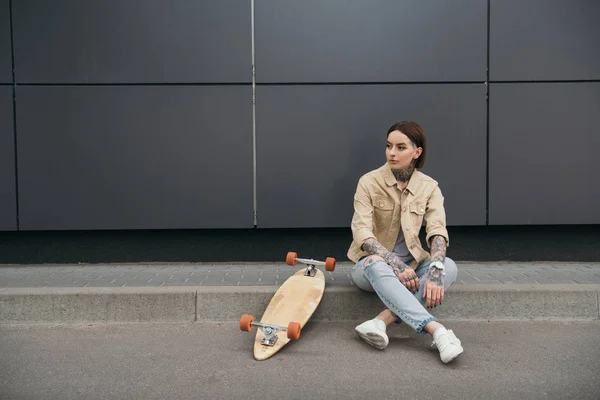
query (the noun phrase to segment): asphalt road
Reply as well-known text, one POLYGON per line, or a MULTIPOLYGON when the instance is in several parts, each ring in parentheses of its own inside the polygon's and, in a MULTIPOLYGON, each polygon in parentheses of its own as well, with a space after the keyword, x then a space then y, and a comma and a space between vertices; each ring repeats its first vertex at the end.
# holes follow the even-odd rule
POLYGON ((431 338, 419 336, 402 326, 390 328, 390 345, 385 351, 378 351, 363 343, 353 332, 354 322, 309 322, 299 341, 291 343, 271 359, 259 362, 252 358, 253 333, 241 332, 235 323, 190 324, 20 325, 0 325, 0 399, 247 399, 251 398, 276 399, 387 399, 402 398, 435 399, 600 399, 600 322, 562 322, 455 322, 449 325, 463 342, 466 352, 450 365, 442 364, 435 349, 430 347, 431 338))

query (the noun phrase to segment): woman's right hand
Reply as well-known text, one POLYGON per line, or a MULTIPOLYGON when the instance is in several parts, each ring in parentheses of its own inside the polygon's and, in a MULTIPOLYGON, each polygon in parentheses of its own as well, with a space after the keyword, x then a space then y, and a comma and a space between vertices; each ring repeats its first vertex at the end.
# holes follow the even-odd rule
POLYGON ((420 282, 414 270, 407 265, 394 253, 390 253, 388 257, 384 260, 393 268, 395 274, 403 285, 409 290, 413 293, 415 293, 419 290, 419 286, 420 282))
POLYGON ((394 253, 389 251, 374 238, 370 238, 363 243, 362 249, 372 255, 376 255, 382 258, 386 263, 392 267, 394 273, 405 287, 413 293, 416 293, 419 289, 419 280, 414 270, 407 265, 394 253))

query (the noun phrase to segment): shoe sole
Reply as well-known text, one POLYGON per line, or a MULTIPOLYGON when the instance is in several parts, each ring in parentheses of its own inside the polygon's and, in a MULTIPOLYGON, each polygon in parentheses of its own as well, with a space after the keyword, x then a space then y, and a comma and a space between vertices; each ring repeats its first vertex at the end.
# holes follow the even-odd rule
POLYGON ((388 343, 387 343, 384 337, 381 336, 373 333, 367 332, 369 333, 363 333, 358 330, 355 329, 356 332, 362 340, 374 347, 380 350, 386 348, 388 343))
POLYGON ((447 357, 441 360, 443 361, 441 362, 445 363, 445 364, 450 362, 457 358, 458 356, 464 352, 464 349, 461 347, 452 353, 449 354, 451 355, 447 357))

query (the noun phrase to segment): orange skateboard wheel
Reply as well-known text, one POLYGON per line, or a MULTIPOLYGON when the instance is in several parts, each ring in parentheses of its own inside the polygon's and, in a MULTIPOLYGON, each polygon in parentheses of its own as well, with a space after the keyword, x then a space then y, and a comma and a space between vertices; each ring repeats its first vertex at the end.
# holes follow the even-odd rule
POLYGON ((295 266, 296 264, 297 253, 293 252, 288 252, 286 258, 286 263, 291 266, 295 266))
POLYGON ((290 322, 288 326, 287 333, 287 337, 292 340, 298 340, 300 336, 301 329, 301 325, 299 323, 295 322, 290 322))
POLYGON ((242 331, 251 332, 253 328, 251 324, 253 321, 254 323, 254 317, 251 315, 244 314, 241 318, 239 324, 240 328, 242 331))
POLYGON ((330 271, 330 272, 335 270, 336 263, 336 259, 334 258, 328 257, 326 258, 325 267, 326 271, 330 271))

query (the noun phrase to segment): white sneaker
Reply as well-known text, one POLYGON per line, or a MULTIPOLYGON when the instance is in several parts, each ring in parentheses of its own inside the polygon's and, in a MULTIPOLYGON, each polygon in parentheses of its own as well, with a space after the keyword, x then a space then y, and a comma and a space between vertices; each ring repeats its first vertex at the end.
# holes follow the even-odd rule
POLYGON ((386 331, 386 326, 385 322, 379 319, 375 318, 376 319, 369 320, 355 327, 355 330, 362 339, 369 344, 378 349, 383 349, 389 344, 389 340, 386 331))
POLYGON ((435 345, 438 349, 440 353, 440 357, 443 363, 448 363, 453 360, 461 354, 464 350, 459 339, 455 335, 452 330, 447 330, 444 328, 439 328, 433 333, 434 340, 431 346, 435 345))

